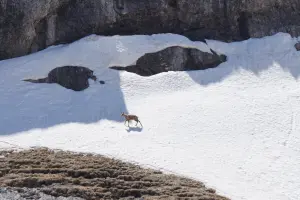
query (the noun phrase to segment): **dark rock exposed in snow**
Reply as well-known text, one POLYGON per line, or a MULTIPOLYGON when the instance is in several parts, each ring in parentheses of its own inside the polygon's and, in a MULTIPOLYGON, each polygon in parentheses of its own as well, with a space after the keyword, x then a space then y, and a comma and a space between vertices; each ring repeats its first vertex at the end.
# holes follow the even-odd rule
POLYGON ((203 70, 216 67, 223 62, 225 62, 227 58, 225 55, 219 55, 211 49, 212 53, 204 52, 194 48, 186 48, 178 46, 173 46, 164 49, 160 51, 152 53, 147 53, 141 57, 137 60, 136 65, 131 65, 126 67, 116 66, 109 67, 118 70, 123 70, 141 75, 142 76, 149 76, 157 74, 162 72, 173 71, 203 70))
POLYGON ((85 89, 89 87, 89 84, 88 79, 90 78, 96 81, 97 77, 93 75, 93 71, 85 67, 77 66, 61 66, 63 67, 59 67, 55 68, 49 72, 47 77, 38 79, 24 79, 24 81, 35 83, 56 83, 68 89, 71 89, 75 91, 80 91, 85 89))
POLYGON ((294 46, 296 49, 298 52, 300 49, 300 42, 296 43, 294 46))
POLYGON ((192 0, 80 0, 0 0, 0 59, 10 58, 25 55, 29 53, 37 51, 54 44, 68 43, 91 34, 112 35, 116 34, 120 35, 164 33, 169 32, 185 35, 192 40, 215 39, 219 39, 228 41, 235 40, 246 39, 250 37, 259 37, 273 34, 277 32, 286 32, 290 33, 294 36, 300 34, 300 16, 298 11, 300 10, 300 0, 249 0, 245 1, 237 0, 208 0, 204 1, 192 0))

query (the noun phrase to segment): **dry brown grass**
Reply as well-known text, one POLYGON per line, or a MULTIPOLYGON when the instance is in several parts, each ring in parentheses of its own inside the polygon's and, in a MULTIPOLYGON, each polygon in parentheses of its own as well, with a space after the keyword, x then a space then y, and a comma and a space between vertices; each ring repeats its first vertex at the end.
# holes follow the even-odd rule
POLYGON ((40 191, 53 196, 75 196, 90 200, 99 199, 131 199, 143 197, 144 200, 161 199, 187 199, 210 200, 229 200, 227 198, 217 195, 213 189, 206 188, 204 184, 193 180, 173 175, 166 175, 159 171, 142 168, 136 165, 97 155, 85 154, 75 154, 70 152, 58 151, 54 151, 44 148, 40 148, 12 153, 2 151, 0 154, 5 156, 0 161, 0 187, 6 187, 19 188, 23 187, 32 188, 38 188, 40 191))

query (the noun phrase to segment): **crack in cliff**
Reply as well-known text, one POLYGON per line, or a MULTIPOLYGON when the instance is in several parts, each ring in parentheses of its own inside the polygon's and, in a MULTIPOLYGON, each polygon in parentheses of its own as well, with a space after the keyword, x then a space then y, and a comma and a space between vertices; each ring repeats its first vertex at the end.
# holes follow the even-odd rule
POLYGON ((242 39, 245 40, 250 38, 248 22, 248 14, 245 12, 243 11, 239 13, 239 16, 237 20, 238 25, 239 29, 239 34, 242 39))
POLYGON ((168 3, 169 6, 175 9, 179 8, 178 7, 178 3, 177 0, 169 0, 168 3))
POLYGON ((228 11, 228 2, 227 0, 223 0, 223 16, 224 18, 223 23, 223 27, 225 34, 226 37, 228 37, 228 33, 230 32, 229 24, 228 11))

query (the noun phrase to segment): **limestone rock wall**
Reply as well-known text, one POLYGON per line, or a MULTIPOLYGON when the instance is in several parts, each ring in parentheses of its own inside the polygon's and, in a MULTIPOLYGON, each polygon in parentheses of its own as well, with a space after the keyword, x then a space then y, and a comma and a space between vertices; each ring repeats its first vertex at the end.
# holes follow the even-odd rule
POLYGON ((112 35, 149 34, 170 32, 184 35, 192 40, 215 39, 230 41, 242 40, 251 37, 260 37, 280 32, 287 32, 295 36, 300 35, 300 1, 296 0, 96 0, 0 0, 0 60, 24 55, 41 50, 51 45, 68 43, 91 34, 112 35))

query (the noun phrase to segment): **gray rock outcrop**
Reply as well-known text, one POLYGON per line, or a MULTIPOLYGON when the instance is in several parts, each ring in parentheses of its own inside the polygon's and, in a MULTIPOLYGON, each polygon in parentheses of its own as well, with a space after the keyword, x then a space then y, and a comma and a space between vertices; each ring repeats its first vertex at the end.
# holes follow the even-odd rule
POLYGON ((299 51, 300 49, 300 42, 297 42, 294 46, 297 51, 299 51))
POLYGON ((192 40, 215 39, 224 40, 228 41, 246 39, 250 37, 259 37, 273 34, 277 32, 288 32, 294 36, 300 34, 300 16, 298 11, 300 10, 300 1, 296 0, 248 0, 246 1, 236 0, 141 0, 39 0, 0 0, 0 60, 24 55, 41 50, 51 45, 69 43, 90 34, 113 35, 145 34, 162 33, 170 32, 184 35, 188 37, 192 40))
POLYGON ((135 73, 142 76, 149 76, 157 74, 162 72, 175 71, 203 70, 216 67, 223 62, 225 62, 227 58, 225 55, 219 55, 211 49, 212 53, 204 52, 194 48, 186 48, 178 46, 173 46, 164 49, 160 51, 152 53, 147 53, 139 58, 136 62, 136 65, 131 65, 126 67, 118 66, 113 66, 109 68, 120 70, 124 70, 130 72, 135 73))
POLYGON ((56 83, 68 89, 71 89, 75 91, 81 91, 89 87, 89 84, 88 79, 90 78, 96 81, 97 77, 93 75, 93 71, 85 67, 77 66, 61 66, 63 67, 59 67, 55 68, 49 72, 47 77, 38 79, 26 79, 22 80, 25 81, 33 83, 56 83))

